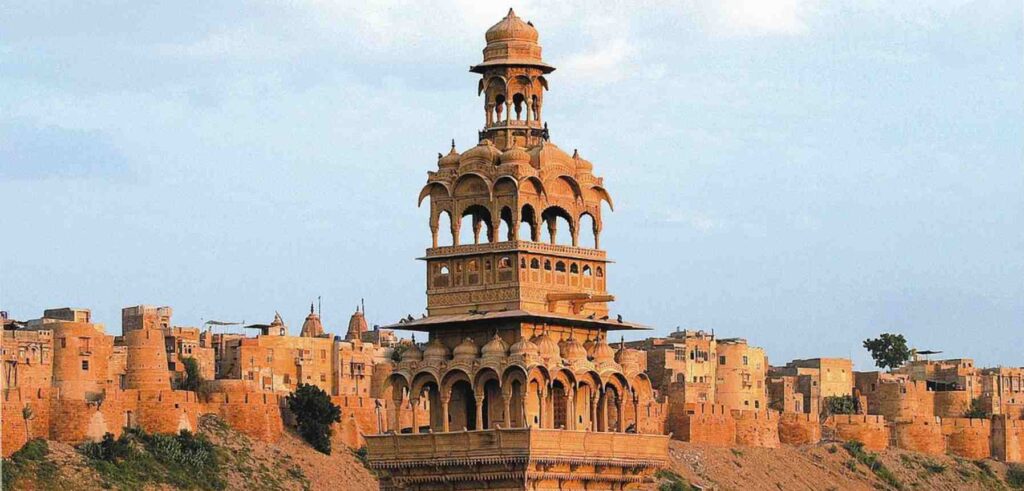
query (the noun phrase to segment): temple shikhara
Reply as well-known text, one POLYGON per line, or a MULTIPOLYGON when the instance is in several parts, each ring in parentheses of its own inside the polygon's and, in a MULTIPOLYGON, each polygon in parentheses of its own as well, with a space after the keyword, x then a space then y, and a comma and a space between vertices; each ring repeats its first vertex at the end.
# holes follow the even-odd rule
POLYGON ((656 401, 639 352, 620 344, 617 350, 608 341, 609 332, 640 329, 638 325, 609 317, 608 258, 599 247, 602 204, 612 202, 592 164, 575 152, 571 156, 552 143, 543 117, 544 95, 553 68, 542 60, 537 29, 511 12, 487 31, 482 63, 470 68, 479 78, 485 116, 478 144, 460 153, 455 148, 440 157, 419 197, 430 201, 431 247, 426 252, 428 315, 393 327, 428 333, 429 341, 423 350, 408 348, 387 380, 396 408, 428 401, 429 425, 399 429, 391 435, 367 437, 370 463, 383 471, 382 489, 583 489, 617 489, 646 480, 667 461, 668 437, 663 436, 663 406, 656 401), (471 216, 473 243, 460 244, 460 223, 471 216), (439 246, 439 235, 451 233, 451 246, 439 246), (571 236, 571 245, 556 244, 558 233, 571 236), (442 231, 439 223, 443 216, 452 227, 442 231), (582 245, 585 235, 592 236, 592 247, 582 245), (549 241, 540 241, 545 228, 549 241))
POLYGON ((429 206, 429 246, 420 259, 426 268, 426 314, 381 327, 371 324, 361 303, 340 319, 324 318, 314 304, 292 326, 269 305, 260 324, 207 321, 203 326, 176 326, 171 306, 136 305, 123 308, 120 335, 108 334, 89 309, 64 307, 43 310, 41 317, 20 321, 2 311, 2 454, 7 458, 33 437, 78 444, 137 427, 153 432, 195 431, 202 416, 215 415, 243 434, 273 442, 296 423, 284 398, 303 384, 318 386, 341 411, 341 421, 332 425, 334 443, 365 452, 384 490, 464 490, 633 489, 652 485, 656 471, 669 464, 670 439, 706 445, 774 447, 857 440, 868 450, 895 448, 975 460, 1024 461, 1024 368, 975 366, 973 359, 929 359, 938 352, 920 351, 892 371, 856 371, 850 358, 815 357, 771 365, 764 349, 740 337, 717 337, 714 331, 679 329, 659 337, 613 311, 613 264, 601 246, 604 210, 613 210, 612 197, 591 161, 557 146, 545 118, 545 93, 555 68, 543 61, 537 28, 511 12, 486 31, 482 62, 471 67, 484 115, 475 145, 440 154, 417 198, 429 206), (400 339, 396 331, 412 331, 412 339, 400 339))

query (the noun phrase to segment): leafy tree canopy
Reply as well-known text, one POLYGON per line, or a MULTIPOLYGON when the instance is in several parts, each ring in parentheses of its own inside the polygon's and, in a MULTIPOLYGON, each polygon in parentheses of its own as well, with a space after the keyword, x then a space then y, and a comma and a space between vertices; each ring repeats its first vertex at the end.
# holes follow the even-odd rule
POLYGON ((868 350, 878 367, 886 368, 890 371, 901 366, 909 360, 911 356, 911 351, 908 347, 904 336, 900 334, 883 333, 878 338, 865 340, 862 345, 868 350))
POLYGON ((328 455, 331 453, 331 443, 330 439, 332 432, 330 425, 341 420, 341 412, 340 407, 332 403, 327 393, 315 385, 307 384, 299 384, 296 390, 287 396, 287 401, 290 411, 295 415, 297 422, 297 429, 300 435, 317 450, 328 455))

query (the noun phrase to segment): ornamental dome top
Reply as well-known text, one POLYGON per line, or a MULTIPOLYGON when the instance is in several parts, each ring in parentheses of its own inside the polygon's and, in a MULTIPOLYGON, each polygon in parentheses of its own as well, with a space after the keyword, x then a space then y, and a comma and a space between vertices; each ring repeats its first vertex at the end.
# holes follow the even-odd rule
POLYGON ((507 344, 495 333, 492 339, 482 348, 482 354, 484 358, 500 358, 505 356, 508 348, 507 344))
POLYGON ((461 361, 471 361, 479 355, 479 350, 472 338, 466 337, 454 350, 454 359, 461 361))

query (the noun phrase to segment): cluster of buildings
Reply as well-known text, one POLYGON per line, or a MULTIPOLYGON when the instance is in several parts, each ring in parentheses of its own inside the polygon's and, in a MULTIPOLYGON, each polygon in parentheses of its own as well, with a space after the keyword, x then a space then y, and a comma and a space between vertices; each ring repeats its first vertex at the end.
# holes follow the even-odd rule
POLYGON ((371 331, 360 308, 351 315, 344 337, 329 335, 313 307, 295 336, 277 314, 269 324, 248 325, 251 335, 172 325, 170 307, 137 306, 123 309, 121 336, 110 335, 83 309, 47 309, 41 318, 21 323, 3 316, 3 448, 6 455, 34 436, 77 443, 138 425, 157 432, 195 427, 201 414, 217 414, 240 430, 260 438, 274 439, 291 420, 282 397, 302 383, 320 386, 343 410, 335 435, 342 444, 367 447, 369 464, 380 471, 382 489, 625 489, 650 480, 656 469, 668 462, 668 438, 713 444, 771 446, 814 443, 827 439, 857 439, 873 450, 893 446, 928 452, 1024 461, 1024 368, 976 368, 971 360, 915 360, 894 372, 855 372, 849 358, 815 358, 771 366, 764 350, 738 338, 719 338, 705 331, 678 330, 666 337, 615 343, 613 333, 645 329, 610 313, 609 259, 600 246, 603 207, 612 208, 612 198, 590 161, 556 147, 542 115, 551 66, 543 61, 536 28, 511 12, 486 32, 483 62, 473 67, 486 116, 476 146, 440 156, 418 198, 429 201, 431 245, 425 252, 427 315, 371 331), (193 360, 205 382, 201 391, 181 390, 193 360), (396 339, 393 328, 426 333, 426 343, 396 339), (835 399, 849 401, 852 409, 834 415, 835 399), (459 243, 462 228, 472 229, 473 243, 459 243))

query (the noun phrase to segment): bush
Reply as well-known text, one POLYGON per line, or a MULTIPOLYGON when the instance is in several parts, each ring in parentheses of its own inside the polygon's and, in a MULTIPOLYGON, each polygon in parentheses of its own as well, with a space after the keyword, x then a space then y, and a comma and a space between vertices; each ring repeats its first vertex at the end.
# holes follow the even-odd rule
POLYGON ((673 471, 665 469, 661 469, 656 472, 655 477, 659 480, 658 491, 690 491, 694 489, 686 480, 673 471))
POLYGON ((199 489, 223 489, 225 485, 220 477, 220 464, 215 447, 204 435, 195 435, 184 429, 178 435, 160 434, 148 434, 138 429, 128 429, 117 439, 108 432, 100 442, 83 444, 78 450, 99 473, 105 485, 125 489, 143 488, 148 483, 169 484, 176 488, 199 489))
POLYGON ((332 433, 331 424, 340 421, 341 412, 339 407, 333 404, 326 392, 314 385, 300 383, 296 390, 287 396, 287 401, 290 411, 295 415, 297 423, 297 429, 300 436, 317 450, 330 456, 331 450, 331 443, 330 438, 332 433))
POLYGON ((903 490, 903 485, 896 477, 879 459, 877 454, 870 452, 864 450, 863 443, 858 441, 849 441, 843 445, 850 455, 858 462, 868 467, 875 475, 894 488, 898 490, 903 490))
POLYGON ((1024 489, 1024 464, 1018 464, 1012 463, 1007 466, 1006 479, 1007 483, 1013 488, 1024 489))
POLYGON ((964 418, 983 419, 988 419, 990 416, 988 412, 984 407, 982 399, 978 398, 972 398, 969 409, 964 414, 964 418))
POLYGON ((826 397, 824 401, 824 406, 823 417, 840 414, 857 414, 859 411, 859 400, 851 395, 835 396, 826 397))
POLYGON ((4 459, 0 465, 0 480, 3 490, 14 489, 14 485, 23 477, 33 476, 38 484, 45 489, 62 487, 54 481, 58 478, 58 470, 56 465, 48 460, 49 450, 46 440, 39 438, 28 440, 22 448, 12 454, 10 459, 4 459))

